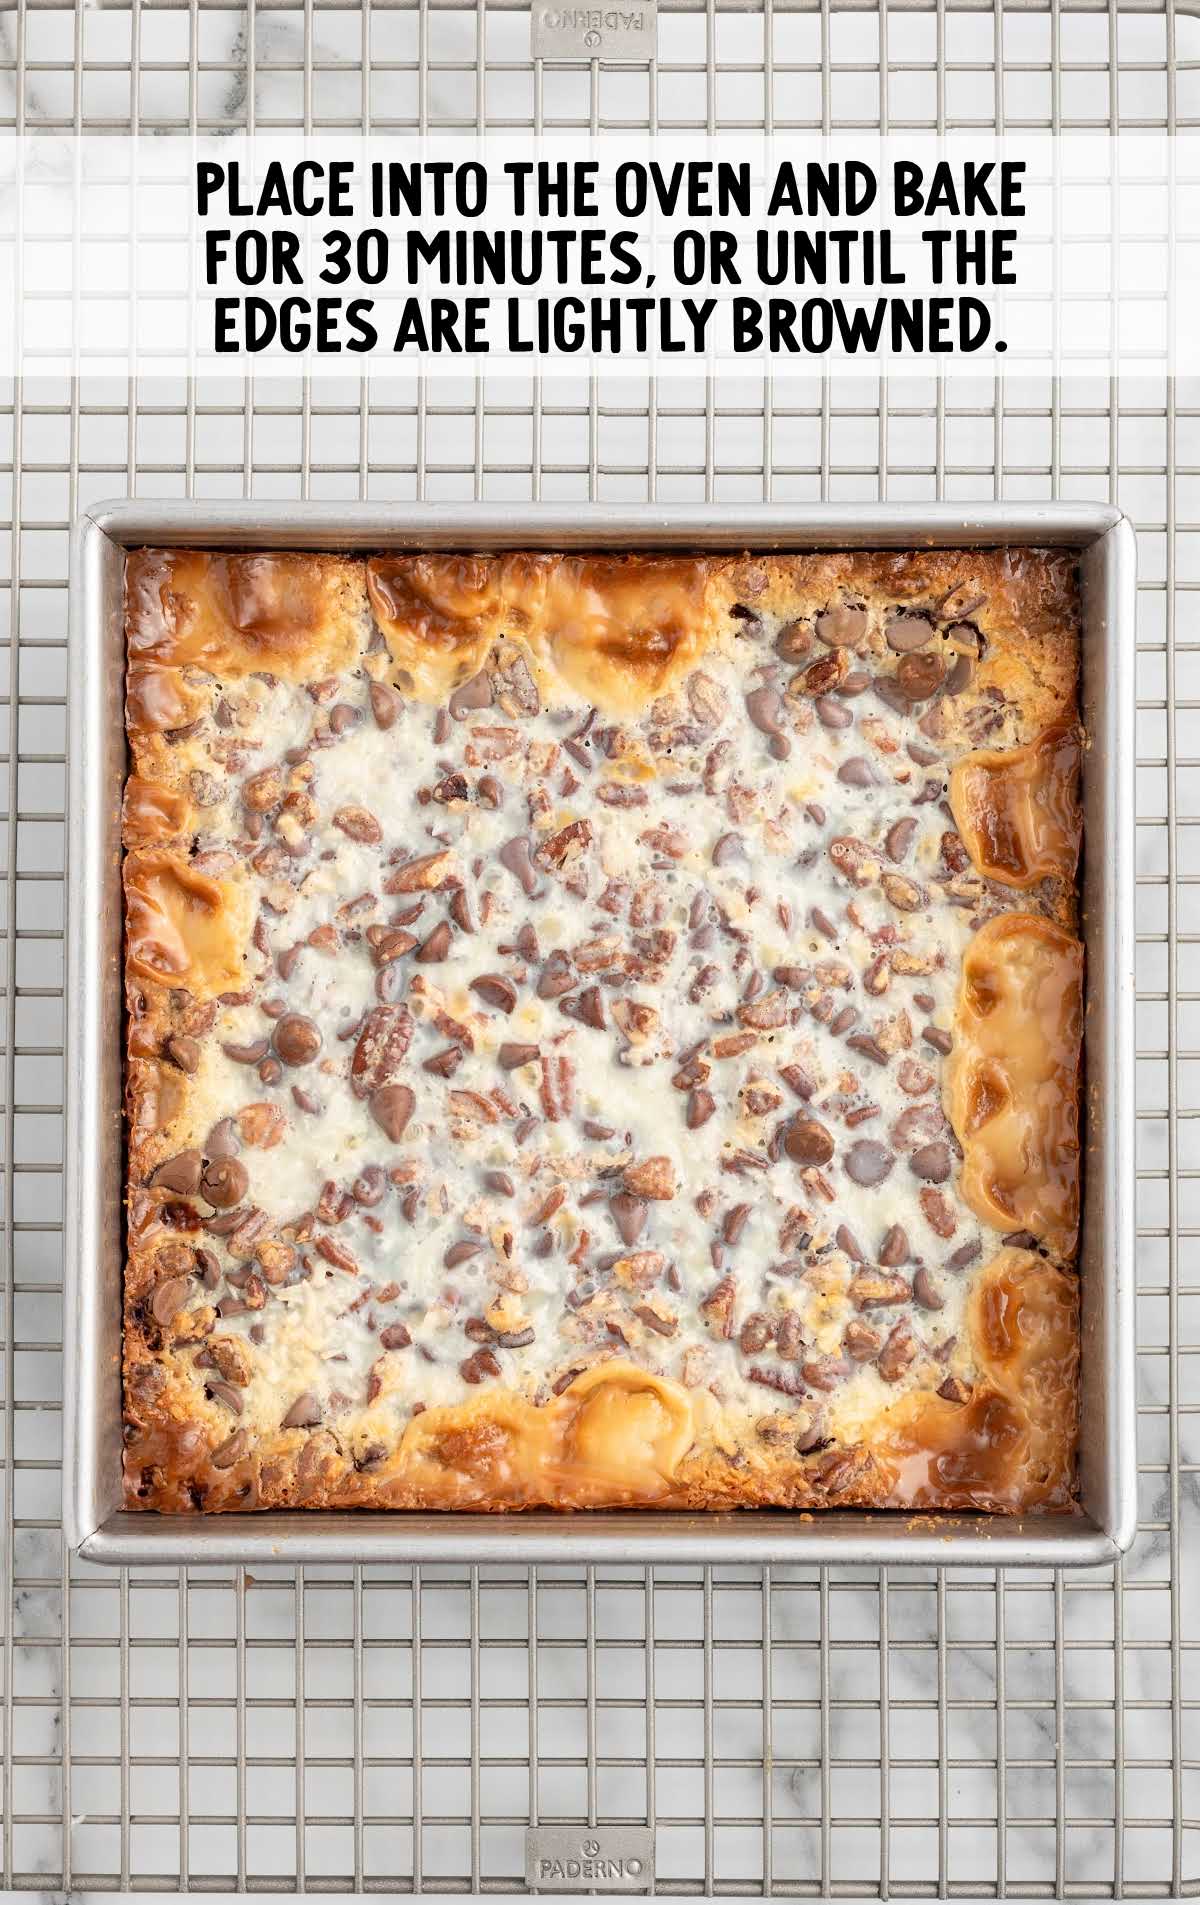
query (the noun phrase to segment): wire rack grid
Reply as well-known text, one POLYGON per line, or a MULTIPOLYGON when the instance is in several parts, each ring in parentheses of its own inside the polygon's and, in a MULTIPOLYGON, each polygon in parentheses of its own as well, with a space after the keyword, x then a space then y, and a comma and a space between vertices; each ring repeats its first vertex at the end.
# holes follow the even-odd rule
MULTIPOLYGON (((721 383, 262 382, 29 384, 0 388, 6 810, 5 1158, 2 1875, 5 1886, 55 1889, 521 1890, 526 1823, 649 1821, 657 1827, 659 1890, 821 1896, 1177 1897, 1200 1889, 1198 1493, 1200 995, 1190 963, 1200 939, 1200 638, 1200 474, 1197 391, 1170 384, 750 380, 721 383), (705 499, 724 510, 744 500, 1097 496, 1121 503, 1140 533, 1138 971, 1140 1539, 1123 1565, 1099 1574, 783 1568, 337 1568, 108 1572, 71 1562, 59 1534, 62 1093, 65 613, 68 524, 79 507, 120 491, 158 496, 705 499)), ((1057 0, 840 12, 825 0, 677 1, 660 19, 658 63, 638 69, 530 64, 527 13, 480 2, 228 6, 171 0, 92 7, 0 3, 0 131, 599 129, 1062 129, 1195 132, 1200 101, 1200 24, 1171 1, 1126 12, 1057 0)))

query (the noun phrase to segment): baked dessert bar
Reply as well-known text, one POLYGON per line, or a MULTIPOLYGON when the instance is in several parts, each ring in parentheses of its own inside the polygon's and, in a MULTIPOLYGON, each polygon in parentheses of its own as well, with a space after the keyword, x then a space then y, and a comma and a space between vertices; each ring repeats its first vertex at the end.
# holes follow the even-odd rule
POLYGON ((127 1501, 144 1509, 850 1506, 1061 1511, 1072 1507, 1077 1408, 1080 1040, 1078 606, 1071 556, 1011 549, 747 557, 222 555, 145 549, 127 560, 128 731, 133 767, 125 795, 128 1169, 125 1364, 127 1501))

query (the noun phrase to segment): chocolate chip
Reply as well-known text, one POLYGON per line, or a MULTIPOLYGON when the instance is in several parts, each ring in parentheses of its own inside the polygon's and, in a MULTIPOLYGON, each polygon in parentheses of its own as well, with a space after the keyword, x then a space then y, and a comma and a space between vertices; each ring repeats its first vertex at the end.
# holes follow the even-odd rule
POLYGON ((892 1141, 898 1148, 909 1149, 938 1138, 945 1131, 945 1118, 940 1106, 936 1102, 911 1106, 900 1113, 892 1125, 890 1134, 892 1141))
POLYGON ((944 689, 945 696, 952 697, 960 695, 970 687, 975 671, 975 663, 971 656, 961 653, 956 658, 945 680, 944 689))
POLYGON ((490 973, 481 975, 470 982, 470 987, 484 1002, 497 1008, 508 1015, 513 1011, 517 1002, 517 990, 508 979, 499 974, 490 973))
POLYGON ((745 704, 750 720, 757 729, 770 737, 770 752, 777 761, 787 759, 791 751, 791 740, 781 727, 783 704, 777 689, 768 682, 745 694, 745 704))
POLYGON ((455 721, 462 722, 472 712, 488 708, 492 705, 493 695, 492 679, 484 669, 460 685, 451 695, 447 704, 450 714, 455 721))
POLYGON ((329 717, 329 726, 334 734, 341 735, 350 731, 360 724, 363 718, 362 711, 348 703, 340 702, 332 708, 329 717))
POLYGON ((873 685, 877 697, 894 712, 903 716, 910 714, 912 706, 911 700, 893 677, 880 676, 875 678, 873 685))
POLYGON ((903 693, 916 703, 929 699, 941 685, 946 672, 943 658, 938 653, 906 654, 897 667, 896 680, 903 693))
POLYGON ((818 638, 832 648, 852 648, 858 645, 866 634, 868 618, 865 607, 843 604, 829 607, 816 617, 815 628, 818 638))
POLYGON ((369 1098, 369 1108, 372 1116, 387 1137, 394 1143, 401 1138, 414 1110, 415 1098, 413 1091, 406 1085, 393 1083, 380 1086, 369 1098))
POLYGON ((720 836, 712 848, 711 861, 714 866, 723 867, 734 861, 745 857, 744 843, 740 835, 734 832, 729 832, 720 836))
POLYGON ((351 1184, 351 1193, 356 1203, 365 1208, 372 1208, 381 1202, 386 1192, 387 1182, 386 1175, 380 1166, 372 1164, 365 1167, 351 1184))
POLYGON ((917 829, 917 822, 915 818, 908 816, 896 821, 889 829, 885 841, 885 850, 890 860, 900 862, 905 858, 911 845, 917 829))
POLYGON ((313 1392, 303 1392, 293 1403, 282 1419, 281 1427, 285 1429, 314 1427, 321 1422, 322 1414, 321 1407, 313 1392))
POLYGON ((643 1199, 625 1191, 620 1191, 610 1201, 609 1209, 622 1241, 626 1246, 631 1246, 636 1242, 644 1227, 648 1209, 647 1203, 643 1199))
POLYGON ((812 633, 808 624, 800 620, 792 620, 781 627, 776 636, 774 645, 775 651, 784 661, 798 662, 809 653, 812 643, 812 633))
POLYGON ((515 1195, 515 1183, 509 1174, 503 1171, 494 1169, 486 1171, 483 1175, 483 1181, 485 1188, 496 1194, 508 1197, 515 1195))
POLYGON ((834 1154, 834 1140, 826 1127, 815 1118, 796 1116, 787 1123, 783 1139, 783 1148, 790 1160, 803 1166, 827 1164, 834 1154))
POLYGON ((854 718, 852 711, 841 702, 828 695, 819 695, 814 704, 818 718, 825 727, 832 730, 842 730, 851 726, 854 718))
POLYGON ((411 1335, 404 1323, 396 1322, 389 1325, 381 1331, 378 1340, 384 1350, 394 1350, 410 1346, 412 1341, 411 1335))
POLYGON ((194 1038, 178 1035, 173 1035, 165 1041, 165 1051, 182 1072, 192 1076, 198 1069, 200 1061, 200 1045, 194 1038))
POLYGON ((437 923, 416 952, 415 959, 422 963, 438 963, 445 960, 449 952, 452 941, 452 930, 448 921, 442 920, 437 923))
POLYGON ((553 1000, 572 990, 576 983, 568 955, 559 949, 550 953, 545 963, 537 985, 538 997, 545 1000, 553 1000))
POLYGON ((298 1067, 311 1063, 320 1051, 322 1044, 322 1034, 313 1020, 301 1014, 289 1013, 277 1021, 274 1032, 274 1044, 277 1055, 287 1066, 298 1067))
POLYGON ((910 1247, 906 1231, 898 1224, 893 1224, 885 1234, 879 1250, 879 1262, 889 1268, 894 1268, 902 1264, 908 1259, 910 1247))
POLYGON ((934 633, 933 625, 925 615, 909 612, 901 612, 890 620, 885 629, 885 639, 889 647, 895 652, 906 654, 924 647, 931 641, 934 633))
POLYGON ((944 1307, 944 1300, 938 1293, 931 1280, 928 1268, 922 1267, 917 1269, 913 1276, 912 1285, 914 1299, 918 1306, 926 1310, 936 1311, 944 1307))
POLYGON ((469 895, 465 888, 458 888, 451 896, 449 909, 451 918, 461 931, 470 934, 476 931, 476 923, 469 895))
POLYGON ((869 761, 864 757, 850 757, 842 763, 838 770, 838 779, 844 784, 859 788, 866 788, 876 784, 876 777, 869 761))
POLYGON ((949 1054, 953 1047, 953 1038, 950 1032, 932 1025, 926 1025, 922 1031, 922 1040, 944 1056, 949 1054))
POLYGON ((237 1206, 248 1188, 249 1178, 246 1168, 237 1158, 221 1156, 210 1159, 203 1171, 199 1186, 201 1196, 216 1210, 228 1211, 237 1206))
POLYGON ((167 1326, 185 1305, 191 1293, 191 1285, 187 1277, 169 1279, 157 1285, 151 1298, 150 1309, 155 1321, 161 1326, 167 1326))
POLYGON ((866 1264, 866 1256, 853 1232, 845 1224, 838 1226, 835 1236, 835 1241, 844 1254, 853 1261, 860 1264, 866 1264))
POLYGON ((239 1416, 243 1413, 244 1405, 242 1396, 238 1388, 224 1381, 210 1380, 206 1385, 207 1393, 230 1409, 232 1413, 239 1416))
POLYGON ((204 1163, 199 1150, 186 1150, 160 1164, 150 1178, 150 1188, 167 1190, 182 1195, 192 1195, 198 1188, 204 1163))
POLYGON ((982 1246, 978 1239, 961 1246, 946 1259, 946 1268, 958 1271, 966 1268, 981 1256, 982 1246))
POLYGON ((370 703, 375 723, 380 730, 390 730, 403 710, 404 703, 396 690, 386 683, 372 681, 369 686, 370 703))
POLYGON ((502 865, 517 878, 527 896, 533 897, 538 889, 538 874, 532 863, 529 836, 521 835, 509 840, 499 849, 498 857, 502 865))
POLYGON ((239 1429, 213 1450, 210 1459, 214 1467, 223 1470, 232 1466, 247 1454, 249 1447, 249 1440, 245 1430, 239 1429))
POLYGON ((538 1058, 540 1048, 535 1044, 512 1042, 505 1042, 500 1045, 498 1052, 498 1062, 503 1070, 514 1070, 533 1061, 538 1058))
POLYGON ((463 1059, 463 1050, 460 1045, 452 1044, 436 1052, 422 1063, 422 1069, 431 1075, 448 1078, 457 1070, 463 1059))
POLYGON ((214 1252, 204 1247, 198 1247, 195 1251, 196 1269, 203 1287, 209 1291, 216 1289, 221 1275, 219 1261, 214 1252))
POLYGON ((478 1255, 484 1248, 483 1243, 473 1240, 463 1240, 450 1246, 443 1255, 443 1266, 448 1269, 455 1269, 478 1255))
POLYGON ((943 1142, 933 1142, 922 1147, 911 1155, 909 1162, 914 1175, 925 1181, 939 1185, 947 1181, 951 1173, 952 1163, 949 1147, 943 1142))
POLYGON ((245 1044, 240 1044, 229 1042, 223 1043, 222 1049, 226 1056, 236 1063, 251 1065, 257 1065, 269 1052, 269 1042, 265 1037, 245 1044))
POLYGON ((690 1092, 686 1113, 686 1123, 689 1130, 700 1129, 715 1114, 716 1104, 712 1093, 703 1087, 690 1092))
POLYGON ((878 1141, 866 1139, 857 1141, 848 1148, 843 1157, 844 1168, 853 1182, 863 1187, 873 1187, 883 1182, 890 1173, 895 1163, 894 1155, 878 1141))

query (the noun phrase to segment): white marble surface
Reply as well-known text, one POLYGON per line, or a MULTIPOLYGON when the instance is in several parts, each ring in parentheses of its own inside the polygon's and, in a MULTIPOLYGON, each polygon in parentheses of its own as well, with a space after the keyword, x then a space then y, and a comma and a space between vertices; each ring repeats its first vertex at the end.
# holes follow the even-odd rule
MULTIPOLYGON (((1178 1361, 1178 1447, 1171 1442, 1166 1241, 1151 1233, 1139 1252, 1144 1533, 1119 1576, 953 1575, 775 1570, 664 1571, 652 1592, 635 1571, 543 1570, 535 1592, 517 1572, 428 1570, 417 1596, 405 1570, 310 1570, 114 1576, 64 1561, 57 1524, 60 1237, 55 1230, 62 1131, 51 1109, 60 1096, 61 945, 35 936, 17 942, 16 1155, 17 1215, 9 1676, 12 1754, 6 1876, 27 1887, 146 1882, 333 1881, 518 1879, 528 1818, 659 1819, 659 1882, 760 1884, 767 1845, 776 1881, 877 1889, 886 1821, 888 1878, 927 1887, 1070 1886, 1084 1896, 1200 1879, 1196 1831, 1175 1840, 1172 1705, 1197 1699, 1197 1358, 1178 1361), (424 1820, 415 1867, 413 1811, 424 1820)), ((1140 918, 1139 989, 1141 1223, 1195 1225, 1196 1184, 1168 1193, 1168 922, 1163 630, 1167 580, 1178 586, 1178 642, 1188 644, 1200 554, 1194 478, 1179 479, 1175 545, 1168 544, 1164 392, 1122 392, 1120 498, 1145 527, 1141 540, 1140 918)), ((66 391, 26 392, 23 437, 21 637, 20 811, 19 866, 53 873, 62 857, 63 529, 72 506, 129 488, 127 391, 86 389, 73 419, 66 391)), ((25 124, 129 124, 130 13, 120 8, 32 9, 25 16, 25 124)), ((228 10, 187 11, 141 10, 142 125, 186 126, 191 65, 200 122, 244 124, 250 89, 245 20, 228 10)), ((762 389, 716 390, 674 387, 657 421, 661 497, 704 496, 709 444, 718 498, 762 495, 762 389)), ((242 385, 203 388, 189 416, 180 390, 144 387, 134 444, 140 493, 184 494, 189 456, 197 493, 243 493, 242 385)), ((931 496, 940 431, 950 497, 994 494, 992 390, 958 389, 941 417, 929 388, 890 389, 889 495, 931 496)), ((560 385, 542 426, 543 496, 585 499, 593 460, 602 494, 646 494, 646 391, 633 380, 604 391, 593 456, 585 393, 560 385)), ((364 97, 358 12, 312 13, 312 123, 358 127, 364 97)), ((258 15, 252 104, 260 127, 302 121, 305 16, 273 9, 258 15)), ((414 124, 419 105, 417 14, 375 10, 368 101, 381 129, 414 124)), ((431 13, 426 101, 430 125, 475 122, 476 14, 431 13)), ((835 391, 827 444, 830 495, 878 494, 878 390, 869 383, 835 391)), ((834 123, 872 121, 879 111, 877 19, 833 13, 828 26, 834 123)), ((1107 390, 1062 393, 1061 493, 1109 495, 1107 390)), ((775 391, 775 495, 819 495, 822 448, 819 390, 775 391)), ((1053 445, 1048 391, 1010 389, 1002 441, 1008 495, 1049 494, 1053 445)), ((312 494, 357 494, 360 391, 323 390, 311 427, 312 494)), ((716 19, 718 120, 762 115, 762 20, 741 14, 716 19)), ((251 441, 253 494, 299 494, 301 445, 297 393, 275 385, 251 441)), ((525 14, 487 15, 489 122, 528 122, 533 100, 525 14)), ((926 119, 936 110, 934 18, 890 18, 890 115, 926 119)), ((1062 104, 1068 116, 1108 113, 1107 20, 1061 16, 1062 104)), ((705 115, 703 15, 663 19, 659 107, 663 121, 705 115)), ((776 112, 820 114, 820 17, 776 15, 776 112)), ((946 15, 951 111, 991 115, 992 20, 946 15)), ((1049 19, 1021 13, 1005 20, 1008 110, 1050 111, 1049 19)), ((1131 118, 1163 112, 1163 21, 1122 17, 1120 109, 1131 118)), ((491 387, 489 397, 520 412, 486 420, 485 493, 529 494, 530 398, 491 387)), ((468 407, 426 419, 427 493, 472 494, 476 417, 468 407)), ((367 488, 374 497, 415 493, 417 428, 412 414, 372 415, 367 488)), ((1184 645, 1175 662, 1178 760, 1197 757, 1200 660, 1184 645)), ((1176 1077, 1179 1163, 1195 1167, 1196 1065, 1181 1056, 1176 1077)), ((600 77, 599 111, 645 123, 645 75, 600 77)), ((546 119, 588 117, 588 75, 545 74, 546 119)), ((21 931, 60 925, 61 888, 52 879, 20 886, 21 931)), ((16 15, 0 11, 0 122, 16 122, 16 15)), ((1200 1343, 1190 1239, 1181 1246, 1176 1342, 1200 1343)), ((1187 950, 1179 961, 1178 1048, 1200 1048, 1187 950)), ((1181 765, 1172 795, 1181 822, 1200 818, 1200 770, 1181 765)), ((1200 930, 1200 886, 1180 885, 1173 904, 1180 934, 1200 930)), ((1179 826, 1174 872, 1196 874, 1195 827, 1179 826)), ((0 409, 0 487, 10 484, 12 406, 0 409)), ((1195 1713, 1182 1711, 1179 1738, 1196 1765, 1195 1713)), ((1180 21, 1180 58, 1200 54, 1194 21, 1180 21)), ((411 386, 372 396, 404 411, 411 386)))

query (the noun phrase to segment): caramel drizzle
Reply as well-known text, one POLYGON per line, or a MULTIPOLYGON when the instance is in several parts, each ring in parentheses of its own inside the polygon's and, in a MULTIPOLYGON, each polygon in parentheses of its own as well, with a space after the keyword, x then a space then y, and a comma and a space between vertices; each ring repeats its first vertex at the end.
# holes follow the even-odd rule
POLYGON ((950 776, 950 804, 958 830, 976 868, 982 875, 1018 889, 1028 889, 1045 877, 1072 878, 1082 840, 1082 815, 1079 803, 1080 739, 1076 724, 1064 721, 1051 725, 1024 747, 1006 750, 976 750, 957 761, 950 776))
POLYGON ((980 928, 964 957, 953 1049, 946 1068, 946 1109, 964 1151, 960 1193, 981 1220, 1004 1232, 1027 1231, 1065 1257, 1074 1250, 1079 1220, 1078 1086, 1083 1010, 1083 948, 1078 939, 1039 914, 999 914, 980 928))

